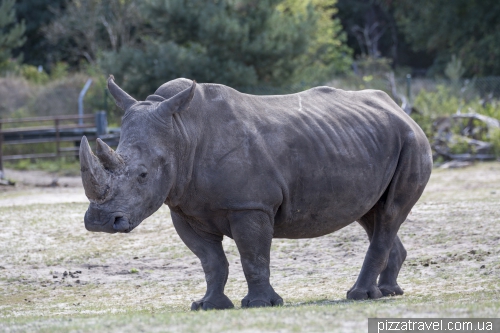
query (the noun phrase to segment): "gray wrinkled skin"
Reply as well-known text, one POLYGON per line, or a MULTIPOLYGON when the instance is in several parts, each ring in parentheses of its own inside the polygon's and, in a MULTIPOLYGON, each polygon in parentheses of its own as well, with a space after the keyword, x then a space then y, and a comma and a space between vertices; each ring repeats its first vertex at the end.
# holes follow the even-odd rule
POLYGON ((91 203, 85 215, 85 226, 89 231, 129 232, 165 203, 170 207, 174 225, 180 237, 201 261, 206 277, 207 291, 204 297, 192 304, 192 309, 219 309, 232 308, 234 304, 223 294, 228 274, 228 264, 221 242, 224 236, 233 238, 238 248, 248 286, 248 293, 242 300, 242 307, 274 306, 284 304, 270 284, 269 257, 272 238, 306 238, 317 237, 336 231, 356 221, 366 230, 370 243, 358 280, 347 293, 348 299, 363 299, 404 294, 396 280, 407 253, 396 233, 422 193, 431 173, 432 161, 429 143, 421 129, 383 92, 370 90, 353 92, 326 87, 319 87, 295 94, 280 96, 255 96, 244 94, 223 85, 211 84, 197 84, 187 79, 177 79, 166 83, 144 101, 138 102, 118 87, 111 76, 107 84, 118 105, 125 111, 120 142, 116 153, 99 140, 95 157, 83 137, 80 154, 84 187, 91 203))

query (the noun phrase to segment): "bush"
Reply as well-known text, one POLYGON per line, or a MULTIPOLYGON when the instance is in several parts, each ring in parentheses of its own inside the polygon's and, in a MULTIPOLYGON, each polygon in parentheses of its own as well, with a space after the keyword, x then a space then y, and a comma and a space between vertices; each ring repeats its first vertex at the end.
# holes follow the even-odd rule
POLYGON ((435 91, 430 91, 423 89, 418 93, 414 101, 414 106, 418 112, 412 114, 412 118, 420 125, 428 137, 432 139, 433 133, 432 124, 438 117, 447 117, 458 112, 465 113, 476 113, 495 118, 500 120, 500 103, 495 100, 485 105, 476 93, 472 92, 468 92, 472 97, 467 99, 460 96, 460 87, 455 84, 438 84, 435 91))
POLYGON ((491 129, 489 133, 489 138, 490 144, 491 142, 493 146, 492 147, 493 152, 497 158, 500 158, 500 129, 491 129))
POLYGON ((45 72, 43 70, 31 65, 22 65, 20 71, 22 76, 28 80, 34 83, 39 84, 44 84, 48 82, 49 80, 49 75, 45 72))
POLYGON ((0 78, 0 118, 8 118, 15 117, 16 112, 19 113, 26 113, 23 110, 31 99, 38 93, 38 87, 22 77, 10 77, 6 78, 0 78))

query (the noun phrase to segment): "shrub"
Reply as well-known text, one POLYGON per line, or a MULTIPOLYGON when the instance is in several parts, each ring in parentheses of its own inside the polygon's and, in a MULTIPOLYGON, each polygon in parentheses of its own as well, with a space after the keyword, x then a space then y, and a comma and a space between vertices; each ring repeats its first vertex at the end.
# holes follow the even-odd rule
POLYGON ((494 129, 490 129, 489 134, 489 140, 492 145, 492 148, 493 152, 497 158, 500 158, 500 129, 496 128, 494 129))
POLYGON ((21 75, 28 80, 34 83, 39 84, 44 84, 48 82, 49 80, 49 75, 44 71, 43 70, 31 65, 22 65, 21 68, 21 75))

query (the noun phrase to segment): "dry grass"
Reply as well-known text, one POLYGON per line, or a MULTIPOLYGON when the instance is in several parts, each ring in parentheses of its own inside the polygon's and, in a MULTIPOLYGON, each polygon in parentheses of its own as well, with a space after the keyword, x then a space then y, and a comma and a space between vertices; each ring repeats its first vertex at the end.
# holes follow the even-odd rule
MULTIPOLYGON (((79 94, 85 83, 91 75, 83 73, 73 73, 59 78, 55 78, 43 84, 38 84, 21 77, 14 76, 10 77, 0 78, 0 118, 44 116, 49 116, 73 114, 77 114, 78 110, 78 100, 79 94)), ((93 83, 89 91, 86 95, 84 106, 85 108, 84 113, 92 113, 97 109, 102 109, 103 105, 103 87, 104 77, 94 75, 93 83)), ((112 101, 109 101, 111 107, 112 101)))
POLYGON ((18 77, 10 77, 8 78, 0 78, 0 118, 8 118, 17 110, 26 106, 30 99, 37 95, 39 89, 34 85, 28 82, 26 79, 18 77))
MULTIPOLYGON (((283 308, 202 312, 194 313, 188 311, 191 301, 202 296, 205 289, 204 277, 198 260, 182 243, 174 230, 165 206, 130 234, 116 235, 89 233, 84 229, 82 220, 86 205, 78 194, 82 189, 45 189, 44 194, 53 198, 59 195, 68 197, 73 190, 75 202, 54 203, 53 199, 37 205, 28 199, 24 205, 19 198, 33 192, 7 192, 0 195, 0 266, 0 327, 3 331, 78 332, 194 331, 215 332, 238 331, 257 331, 366 332, 367 317, 496 317, 500 311, 500 234, 498 230, 500 191, 500 163, 487 163, 461 170, 435 170, 427 190, 399 232, 409 254, 399 279, 406 295, 373 301, 353 302, 345 301, 345 293, 355 281, 368 244, 362 228, 355 224, 325 237, 306 240, 275 240, 272 251, 272 284, 285 301, 283 308)), ((230 264, 230 274, 226 292, 237 306, 247 291, 234 242, 226 239, 224 245, 230 264)))

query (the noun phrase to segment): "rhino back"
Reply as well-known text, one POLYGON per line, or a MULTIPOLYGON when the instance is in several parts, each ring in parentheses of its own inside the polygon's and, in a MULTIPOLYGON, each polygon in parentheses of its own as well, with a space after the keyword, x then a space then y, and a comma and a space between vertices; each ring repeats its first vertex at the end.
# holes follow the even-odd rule
POLYGON ((230 88, 219 85, 203 85, 188 114, 182 118, 197 142, 194 158, 193 176, 186 202, 183 209, 196 216, 206 216, 216 212, 228 210, 261 209, 275 218, 275 237, 299 238, 319 236, 339 229, 361 217, 378 201, 390 182, 395 170, 405 135, 412 133, 420 138, 424 134, 413 122, 385 93, 373 91, 349 92, 326 87, 320 87, 296 94, 279 96, 257 96, 242 94, 230 88))

